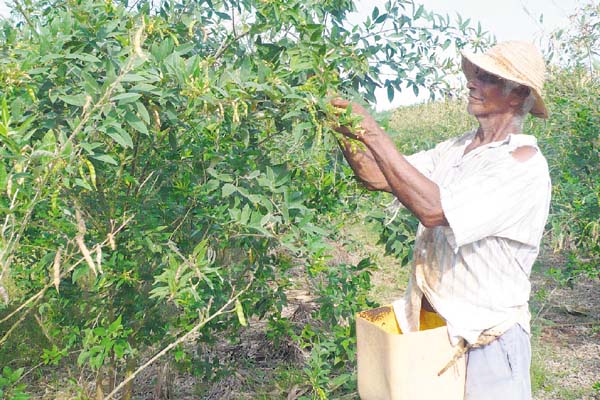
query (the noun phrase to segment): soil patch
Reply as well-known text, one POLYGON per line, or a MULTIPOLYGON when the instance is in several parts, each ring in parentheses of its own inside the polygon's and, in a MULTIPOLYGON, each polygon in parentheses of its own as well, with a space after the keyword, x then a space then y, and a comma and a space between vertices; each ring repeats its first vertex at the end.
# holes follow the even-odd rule
POLYGON ((533 367, 534 400, 543 400, 574 399, 581 400, 600 400, 600 391, 594 388, 600 381, 600 280, 587 277, 579 277, 569 286, 559 286, 547 273, 550 268, 562 268, 567 260, 555 255, 546 255, 541 258, 537 269, 532 275, 532 328, 534 332, 533 349, 533 367))

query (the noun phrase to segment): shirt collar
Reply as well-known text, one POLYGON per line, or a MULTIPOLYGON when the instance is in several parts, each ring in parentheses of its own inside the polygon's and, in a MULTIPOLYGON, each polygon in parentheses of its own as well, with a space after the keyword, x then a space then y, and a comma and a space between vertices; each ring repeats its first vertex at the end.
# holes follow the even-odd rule
POLYGON ((466 155, 463 155, 465 149, 472 141, 476 134, 477 130, 475 129, 465 142, 461 150, 461 155, 454 166, 458 166, 467 159, 474 157, 491 148, 495 148, 506 145, 508 151, 511 151, 518 147, 525 146, 533 146, 537 148, 537 139, 531 135, 509 133, 505 139, 483 145, 473 150, 466 155))
POLYGON ((526 146, 533 146, 537 147, 537 140, 534 136, 530 135, 522 134, 509 134, 505 140, 506 143, 511 145, 515 147, 526 146))
MULTIPOLYGON (((511 148, 523 146, 533 146, 537 147, 537 140, 534 136, 525 134, 517 134, 509 133, 506 138, 502 140, 489 143, 478 148, 491 148, 498 147, 504 145, 510 145, 511 148)), ((470 144, 478 131, 474 130, 468 139, 464 144, 464 148, 470 144)))

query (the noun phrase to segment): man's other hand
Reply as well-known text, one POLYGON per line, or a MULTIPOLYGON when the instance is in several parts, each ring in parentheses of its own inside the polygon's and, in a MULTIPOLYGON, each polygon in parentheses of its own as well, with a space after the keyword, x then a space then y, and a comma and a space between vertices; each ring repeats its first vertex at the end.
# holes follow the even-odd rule
POLYGON ((360 128, 352 130, 347 126, 339 126, 334 129, 348 137, 364 142, 369 139, 369 137, 377 136, 384 133, 375 120, 364 107, 357 103, 339 98, 330 100, 330 102, 334 107, 345 110, 350 106, 353 114, 362 117, 360 124, 360 128))

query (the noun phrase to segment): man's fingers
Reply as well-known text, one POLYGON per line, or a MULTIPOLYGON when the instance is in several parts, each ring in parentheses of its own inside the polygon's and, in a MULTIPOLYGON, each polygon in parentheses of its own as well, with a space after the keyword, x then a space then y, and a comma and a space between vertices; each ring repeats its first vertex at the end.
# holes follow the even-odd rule
MULTIPOLYGON (((365 118, 370 116, 366 111, 360 104, 356 103, 340 98, 335 98, 330 100, 330 104, 339 109, 341 114, 341 109, 347 109, 350 105, 353 114, 361 116, 365 118)), ((366 134, 367 131, 363 128, 359 129, 355 131, 350 130, 348 126, 339 126, 334 128, 334 130, 348 137, 355 139, 359 139, 366 134)), ((334 114, 338 114, 337 112, 334 114)))
POLYGON ((352 133, 348 127, 344 126, 336 126, 338 127, 334 127, 334 130, 347 136, 352 135, 352 133))
POLYGON ((369 116, 368 112, 367 112, 363 106, 357 103, 347 100, 339 98, 334 98, 330 102, 334 107, 342 109, 346 109, 350 104, 351 108, 351 111, 355 114, 365 117, 369 116))
POLYGON ((357 132, 354 132, 347 127, 345 126, 339 126, 332 128, 339 133, 340 133, 349 138, 355 139, 359 139, 359 137, 357 134, 357 132))

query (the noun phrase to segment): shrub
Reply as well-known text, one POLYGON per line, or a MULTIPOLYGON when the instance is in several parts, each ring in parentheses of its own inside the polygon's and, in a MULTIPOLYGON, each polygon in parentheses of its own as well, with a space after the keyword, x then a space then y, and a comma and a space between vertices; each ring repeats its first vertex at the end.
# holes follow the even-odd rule
MULTIPOLYGON (((19 21, 0 20, 0 207, 3 211, 0 241, 0 287, 4 296, 1 344, 24 339, 15 335, 21 322, 38 324, 46 339, 27 345, 48 364, 72 363, 95 376, 97 396, 103 395, 101 383, 106 376, 133 378, 147 349, 161 346, 160 356, 193 336, 209 345, 220 337, 235 337, 251 317, 280 321, 293 260, 320 274, 314 289, 324 308, 319 316, 336 328, 339 312, 350 313, 367 304, 363 294, 368 285, 368 264, 319 269, 328 250, 323 239, 333 234, 326 224, 353 207, 348 200, 356 195, 348 168, 342 167, 328 121, 334 118, 327 108, 329 95, 341 93, 373 100, 376 86, 386 84, 390 98, 402 84, 416 90, 426 84, 434 93, 445 90, 440 67, 452 62, 435 56, 437 47, 464 46, 467 37, 484 35, 463 23, 455 29, 448 20, 408 1, 389 1, 383 9, 375 9, 363 26, 347 29, 343 23, 352 1, 224 1, 136 2, 130 7, 120 1, 16 1, 19 21), (396 76, 380 80, 377 73, 386 65, 396 76)), ((337 370, 347 370, 351 353, 350 325, 327 336, 327 328, 317 332, 319 342, 331 350, 325 356, 337 370)), ((131 393, 131 387, 112 380, 108 388, 131 393)), ((11 361, 14 355, 3 346, 0 358, 11 361)), ((321 389, 322 377, 314 381, 315 394, 321 389)))

